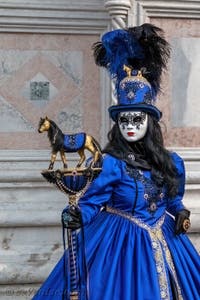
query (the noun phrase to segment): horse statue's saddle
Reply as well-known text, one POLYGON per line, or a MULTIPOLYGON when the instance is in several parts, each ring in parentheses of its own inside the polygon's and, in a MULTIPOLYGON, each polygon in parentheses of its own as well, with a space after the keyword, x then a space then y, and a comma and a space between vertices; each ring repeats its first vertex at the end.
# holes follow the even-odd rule
POLYGON ((68 152, 75 152, 82 148, 84 146, 86 137, 86 135, 83 131, 83 133, 80 133, 68 135, 64 135, 64 142, 63 147, 64 145, 64 150, 68 152))

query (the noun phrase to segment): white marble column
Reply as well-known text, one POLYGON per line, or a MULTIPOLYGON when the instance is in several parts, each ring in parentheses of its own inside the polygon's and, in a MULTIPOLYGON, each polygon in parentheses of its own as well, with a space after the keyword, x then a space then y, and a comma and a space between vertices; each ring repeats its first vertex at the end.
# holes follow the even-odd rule
POLYGON ((131 7, 131 3, 130 0, 109 0, 105 1, 105 7, 108 11, 111 18, 111 26, 113 29, 117 29, 126 27, 127 26, 127 22, 128 12, 129 11, 131 7))
MULTIPOLYGON (((127 26, 128 12, 130 10, 131 6, 131 1, 129 0, 109 0, 105 1, 105 7, 108 11, 111 18, 110 27, 111 31, 113 29, 117 29, 124 28, 127 26)), ((114 94, 115 86, 114 82, 112 80, 111 85, 111 105, 115 105, 117 104, 117 100, 114 94)))

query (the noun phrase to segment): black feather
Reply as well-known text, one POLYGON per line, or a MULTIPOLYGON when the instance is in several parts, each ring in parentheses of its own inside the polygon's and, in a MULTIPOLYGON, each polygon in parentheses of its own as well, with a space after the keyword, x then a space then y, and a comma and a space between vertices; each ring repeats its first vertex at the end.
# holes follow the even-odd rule
POLYGON ((151 24, 146 23, 140 26, 129 28, 127 30, 132 36, 138 40, 143 49, 144 53, 144 59, 134 58, 129 57, 129 64, 135 69, 139 69, 143 68, 146 70, 144 75, 151 85, 153 89, 157 92, 160 90, 160 83, 162 71, 166 68, 168 60, 170 56, 170 46, 168 42, 164 39, 163 34, 163 30, 151 24))
POLYGON ((146 23, 140 26, 131 27, 124 29, 116 30, 116 36, 113 31, 104 35, 101 42, 94 43, 92 48, 94 55, 95 63, 99 66, 107 68, 111 75, 117 79, 116 86, 118 85, 122 78, 126 76, 126 73, 123 73, 123 65, 127 64, 135 70, 143 70, 143 75, 151 84, 154 95, 155 97, 160 88, 160 84, 162 71, 166 68, 170 53, 170 46, 163 36, 163 30, 151 24, 146 23))
POLYGON ((95 62, 98 66, 107 67, 108 61, 106 59, 106 50, 102 42, 97 42, 93 44, 92 48, 95 61, 95 62))

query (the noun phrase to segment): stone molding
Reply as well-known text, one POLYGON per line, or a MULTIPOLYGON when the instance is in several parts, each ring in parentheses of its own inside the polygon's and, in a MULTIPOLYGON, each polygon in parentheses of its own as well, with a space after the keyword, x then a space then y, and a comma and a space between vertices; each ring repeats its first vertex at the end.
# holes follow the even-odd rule
MULTIPOLYGON (((42 189, 42 197, 50 192, 52 202, 51 206, 55 208, 55 204, 53 198, 56 197, 58 207, 62 208, 66 197, 55 188, 44 180, 40 174, 42 169, 46 169, 49 163, 50 152, 48 150, 38 151, 12 150, 6 151, 0 150, 0 186, 1 190, 10 193, 16 193, 16 198, 20 197, 21 193, 25 193, 24 198, 28 197, 29 193, 32 198, 28 200, 30 205, 30 209, 35 210, 38 208, 38 204, 35 200, 35 198, 40 197, 40 193, 42 189)), ((184 200, 185 205, 192 211, 193 225, 192 232, 197 232, 200 230, 198 220, 200 212, 200 204, 198 199, 198 195, 200 191, 200 148, 178 148, 176 149, 170 149, 181 155, 185 162, 187 179, 186 190, 186 194, 184 200)), ((9 218, 6 219, 5 210, 1 210, 3 215, 0 218, 0 227, 25 226, 46 226, 47 224, 50 226, 58 226, 60 221, 57 210, 49 210, 48 217, 44 214, 46 198, 41 198, 44 203, 44 207, 35 215, 30 216, 26 214, 26 209, 21 206, 20 202, 15 205, 19 205, 18 213, 13 215, 9 218)), ((68 158, 69 164, 73 165, 77 158, 72 156, 68 158)), ((60 161, 58 161, 56 167, 59 167, 60 161)), ((7 209, 9 215, 9 206, 4 209, 7 209)), ((5 196, 2 193, 2 198, 5 196)))
MULTIPOLYGON (((105 2, 105 7, 108 11, 111 19, 110 20, 110 29, 117 29, 124 28, 127 26, 128 14, 129 9, 130 11, 131 5, 130 0, 108 0, 106 1, 105 2)), ((113 81, 111 81, 111 91, 110 89, 111 95, 110 94, 111 101, 111 105, 115 105, 117 104, 117 100, 115 94, 114 95, 115 85, 113 81)))
MULTIPOLYGON (((0 150, 0 179, 1 199, 0 226, 1 228, 24 227, 59 226, 60 222, 60 213, 68 201, 67 197, 52 185, 46 182, 41 175, 41 171, 48 168, 50 156, 50 151, 46 150, 39 151, 15 150, 0 150)), ((77 160, 76 156, 68 156, 69 161, 69 165, 73 165, 77 160)), ((61 167, 61 162, 59 158, 55 163, 55 168, 61 167)))
POLYGON ((150 18, 152 17, 163 18, 183 18, 196 19, 200 19, 200 4, 199 0, 190 1, 190 0, 186 1, 182 0, 175 1, 171 0, 167 1, 147 0, 132 0, 132 7, 134 4, 135 8, 135 12, 132 13, 137 20, 136 24, 140 24, 147 21, 149 17, 150 18))
POLYGON ((37 0, 30 1, 22 0, 9 0, 5 1, 0 1, 0 32, 20 32, 43 33, 52 33, 95 34, 99 34, 106 28, 109 18, 100 0, 92 1, 93 0, 81 1, 59 0, 55 1, 51 0, 45 0, 41 1, 37 0))
POLYGON ((105 0, 105 8, 101 0, 87 0, 81 1, 59 0, 55 1, 51 0, 45 0, 41 1, 37 0, 30 1, 22 0, 0 0, 0 32, 20 32, 43 33, 47 33, 98 34, 103 32, 109 25, 109 13, 111 18, 111 24, 114 29, 126 26, 128 16, 128 25, 136 25, 148 20, 149 17, 170 18, 179 18, 200 19, 200 4, 199 0, 189 1, 180 0, 176 1, 171 0, 167 1, 133 0, 105 0))
POLYGON ((127 23, 127 20, 128 12, 131 7, 131 5, 130 0, 108 0, 106 1, 105 2, 105 7, 109 12, 109 14, 111 18, 111 25, 112 29, 117 29, 121 28, 126 27, 127 23))

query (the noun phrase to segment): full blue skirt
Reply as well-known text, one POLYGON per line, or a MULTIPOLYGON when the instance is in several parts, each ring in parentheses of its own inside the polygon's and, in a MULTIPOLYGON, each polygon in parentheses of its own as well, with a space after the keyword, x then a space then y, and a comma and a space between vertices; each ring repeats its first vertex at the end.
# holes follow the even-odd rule
MULTIPOLYGON (((152 241, 147 230, 120 216, 105 212, 101 212, 92 223, 84 227, 84 244, 81 234, 79 238, 79 245, 83 247, 85 252, 87 271, 87 283, 83 283, 80 292, 80 300, 150 300, 173 299, 172 292, 172 284, 170 270, 166 260, 165 269, 168 278, 167 285, 169 292, 168 296, 162 295, 161 290, 161 283, 158 278, 158 270, 153 252, 152 241)), ((200 265, 199 256, 187 236, 182 234, 178 236, 174 236, 174 220, 167 214, 165 220, 162 226, 162 231, 169 250, 171 254, 182 296, 183 297, 178 299, 191 300, 195 300, 200 299, 200 273, 199 275, 200 265)), ((69 300, 69 295, 68 286, 69 280, 67 271, 67 251, 63 256, 35 296, 32 300, 69 300)), ((83 262, 80 255, 79 260, 81 267, 83 262)))

